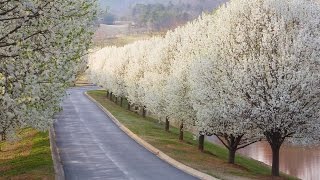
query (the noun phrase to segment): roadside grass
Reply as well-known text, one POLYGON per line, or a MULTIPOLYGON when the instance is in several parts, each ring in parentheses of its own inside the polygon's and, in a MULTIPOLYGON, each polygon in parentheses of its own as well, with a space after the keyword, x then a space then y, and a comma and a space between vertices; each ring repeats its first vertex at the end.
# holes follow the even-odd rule
POLYGON ((35 130, 29 128, 21 130, 18 134, 19 141, 15 142, 2 142, 0 146, 1 146, 0 157, 0 179, 39 179, 54 180, 54 172, 52 159, 51 154, 49 136, 48 132, 39 132, 35 130))
POLYGON ((236 165, 227 164, 228 152, 224 147, 208 142, 205 142, 205 152, 203 153, 199 152, 197 148, 197 141, 191 132, 184 132, 184 141, 182 142, 178 141, 179 131, 177 128, 170 126, 170 132, 164 132, 164 123, 150 117, 144 118, 136 113, 131 111, 126 110, 127 104, 126 100, 123 104, 123 108, 111 101, 106 96, 106 91, 102 90, 96 90, 94 91, 89 91, 88 94, 103 106, 116 117, 119 121, 133 132, 146 141, 176 160, 193 168, 221 179, 297 179, 297 178, 282 174, 282 177, 278 178, 273 178, 270 176, 271 172, 271 168, 263 163, 250 158, 239 155, 236 156, 236 165))

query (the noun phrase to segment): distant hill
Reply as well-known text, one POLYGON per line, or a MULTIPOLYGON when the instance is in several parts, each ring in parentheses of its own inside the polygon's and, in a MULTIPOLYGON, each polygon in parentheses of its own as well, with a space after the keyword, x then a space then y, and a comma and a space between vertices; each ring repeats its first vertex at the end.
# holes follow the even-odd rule
POLYGON ((200 7, 204 10, 206 11, 210 11, 217 7, 223 3, 227 1, 225 0, 99 0, 101 9, 105 9, 108 6, 110 8, 110 12, 111 12, 119 16, 124 15, 125 15, 130 12, 130 8, 139 3, 140 4, 153 4, 157 3, 166 4, 170 3, 170 2, 174 4, 180 4, 184 3, 185 4, 189 4, 194 7, 200 7))

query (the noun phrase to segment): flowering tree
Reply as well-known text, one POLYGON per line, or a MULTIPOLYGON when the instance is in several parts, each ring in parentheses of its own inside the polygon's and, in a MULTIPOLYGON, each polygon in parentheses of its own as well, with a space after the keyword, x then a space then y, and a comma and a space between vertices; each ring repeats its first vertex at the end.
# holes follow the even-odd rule
POLYGON ((169 118, 172 117, 172 111, 167 107, 168 95, 166 91, 168 77, 171 72, 171 68, 177 48, 181 43, 179 34, 178 36, 179 31, 175 31, 173 32, 168 32, 164 39, 159 39, 156 43, 157 45, 151 52, 147 66, 143 83, 145 91, 145 98, 144 102, 146 105, 148 110, 154 114, 161 119, 165 119, 165 130, 169 132, 170 121, 169 123, 169 118))
MULTIPOLYGON (((193 106, 197 113, 197 119, 196 124, 200 131, 209 136, 215 135, 229 151, 229 157, 228 162, 234 164, 235 162, 235 155, 236 151, 254 143, 262 139, 259 129, 249 119, 250 117, 248 112, 252 109, 244 103, 238 92, 234 92, 234 86, 229 86, 224 79, 220 79, 224 73, 231 75, 231 72, 227 69, 217 67, 217 62, 209 58, 215 55, 210 55, 210 50, 208 56, 209 57, 201 57, 204 58, 193 63, 190 74, 192 74, 190 81, 192 92, 191 101, 193 102, 193 106), (229 101, 230 94, 233 94, 233 99, 229 101), (238 102, 236 104, 232 101, 238 102)), ((237 76, 236 72, 232 75, 237 76)))
POLYGON ((75 1, 71 0, 63 1, 52 0, 44 1, 16 1, 1 1, 0 12, 0 100, 1 106, 0 110, 1 122, 0 133, 4 141, 7 132, 12 132, 17 128, 28 126, 32 126, 39 129, 46 129, 50 124, 53 114, 59 110, 59 103, 66 87, 75 79, 75 73, 85 65, 82 57, 89 45, 93 29, 91 23, 95 14, 95 1, 75 1))
POLYGON ((320 43, 319 39, 320 15, 319 2, 311 0, 288 0, 284 1, 268 0, 233 0, 212 14, 204 15, 196 20, 169 33, 164 37, 141 41, 119 48, 107 48, 98 53, 111 54, 104 57, 99 56, 97 61, 90 61, 89 72, 95 83, 101 79, 106 79, 105 83, 108 89, 115 91, 122 88, 130 102, 148 109, 160 117, 169 117, 180 122, 180 139, 182 139, 184 125, 190 127, 197 126, 202 142, 205 135, 216 135, 229 150, 230 154, 229 162, 233 163, 235 151, 261 139, 262 134, 269 143, 273 152, 272 175, 279 176, 279 151, 282 144, 286 139, 291 141, 309 143, 307 140, 319 138, 319 98, 320 92, 319 69, 320 43), (116 63, 117 59, 123 59, 116 63))
POLYGON ((109 78, 112 78, 109 71, 108 70, 110 69, 105 69, 109 60, 110 58, 111 60, 111 51, 116 50, 116 48, 114 47, 106 47, 108 48, 103 48, 99 50, 93 50, 88 56, 88 67, 89 67, 87 71, 88 78, 94 83, 104 88, 108 89, 109 78))
POLYGON ((145 97, 143 86, 141 86, 141 81, 143 80, 145 71, 147 67, 146 67, 148 59, 148 54, 149 52, 154 46, 155 45, 152 40, 148 41, 144 41, 140 41, 133 44, 129 46, 131 52, 130 54, 132 58, 131 59, 127 65, 127 69, 124 77, 124 81, 127 89, 128 94, 127 98, 130 103, 130 104, 134 104, 134 105, 139 107, 144 112, 142 113, 145 118, 146 113, 146 107, 144 103, 144 95, 145 97))
POLYGON ((124 80, 124 78, 126 70, 126 66, 127 62, 128 62, 126 58, 120 58, 113 66, 115 67, 114 71, 115 81, 114 81, 115 83, 113 87, 114 87, 114 92, 116 96, 120 98, 120 106, 122 106, 123 102, 123 97, 126 97, 127 95, 124 80))
MULTIPOLYGON (((319 39, 319 19, 320 7, 318 2, 305 0, 301 1, 290 0, 286 1, 264 0, 236 0, 230 2, 227 6, 219 9, 215 14, 214 18, 215 24, 214 29, 216 30, 213 36, 215 46, 212 61, 216 77, 220 81, 218 86, 214 87, 219 96, 223 97, 228 112, 233 109, 240 110, 239 116, 243 114, 250 119, 250 122, 260 129, 269 143, 273 152, 272 175, 279 176, 279 149, 286 138, 302 138, 307 129, 310 134, 315 134, 315 130, 319 129, 319 96, 320 92, 319 71, 320 48, 319 39)), ((242 121, 238 121, 240 126, 242 121)))
POLYGON ((163 88, 165 79, 163 78, 164 74, 168 72, 168 63, 169 59, 167 59, 167 53, 166 49, 168 46, 167 41, 161 38, 157 38, 154 42, 155 46, 150 50, 150 54, 146 63, 146 67, 143 78, 140 81, 140 85, 144 95, 143 99, 143 103, 146 107, 148 111, 160 118, 166 117, 166 113, 163 106, 165 106, 163 99, 163 88))
MULTIPOLYGON (((166 95, 167 110, 173 118, 180 121, 180 139, 183 139, 182 132, 183 134, 183 127, 192 128, 197 125, 196 111, 193 106, 191 102, 192 95, 191 90, 189 79, 190 79, 190 69, 193 63, 198 57, 204 53, 207 53, 208 45, 210 45, 204 42, 207 41, 209 27, 208 21, 211 17, 211 15, 203 15, 196 20, 187 24, 186 26, 178 28, 174 31, 177 33, 176 36, 179 37, 179 43, 175 50, 173 54, 173 62, 172 62, 170 74, 167 78, 167 84, 165 89, 166 95)), ((204 137, 204 132, 200 130, 198 136, 199 134, 199 150, 203 151, 204 137)))

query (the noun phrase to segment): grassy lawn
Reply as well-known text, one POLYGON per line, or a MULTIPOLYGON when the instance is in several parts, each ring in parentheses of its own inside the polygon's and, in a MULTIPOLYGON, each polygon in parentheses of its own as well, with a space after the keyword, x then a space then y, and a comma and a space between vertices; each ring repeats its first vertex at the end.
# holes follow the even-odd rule
POLYGON ((44 179, 49 180, 54 179, 54 173, 53 164, 51 156, 50 144, 49 140, 49 136, 47 132, 38 132, 32 129, 24 129, 18 134, 20 141, 12 143, 9 142, 1 143, 0 160, 0 179, 44 179))
MULTIPOLYGON (((106 91, 100 90, 96 91, 89 91, 88 94, 95 99, 108 110, 124 125, 136 134, 146 141, 176 160, 198 170, 219 178, 224 179, 273 179, 269 176, 271 173, 270 167, 258 161, 238 155, 236 158, 236 165, 231 165, 227 163, 228 153, 226 149, 220 146, 205 141, 205 152, 203 153, 199 152, 197 148, 197 142, 189 132, 185 132, 184 142, 180 142, 178 139, 178 129, 174 127, 170 127, 170 132, 164 132, 164 123, 159 123, 159 121, 151 118, 143 118, 139 115, 133 112, 126 110, 126 101, 123 105, 124 109, 106 98, 106 91)), ((288 176, 276 179, 296 179, 288 176)))

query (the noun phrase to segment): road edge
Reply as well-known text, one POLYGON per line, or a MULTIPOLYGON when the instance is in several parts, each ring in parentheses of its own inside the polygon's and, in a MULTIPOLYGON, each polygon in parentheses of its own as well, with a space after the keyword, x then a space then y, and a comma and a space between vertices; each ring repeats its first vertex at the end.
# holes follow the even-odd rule
POLYGON ((150 144, 145 141, 122 124, 105 108, 98 102, 85 92, 86 97, 93 102, 108 116, 109 116, 112 121, 124 132, 131 138, 146 149, 157 156, 159 158, 171 165, 179 169, 188 174, 200 179, 205 180, 218 180, 218 179, 214 177, 199 171, 181 163, 175 160, 164 153, 150 144))
POLYGON ((49 132, 50 142, 50 146, 51 152, 54 168, 55 180, 65 180, 65 176, 62 163, 61 160, 58 148, 56 144, 56 135, 53 126, 53 124, 50 128, 49 132))

